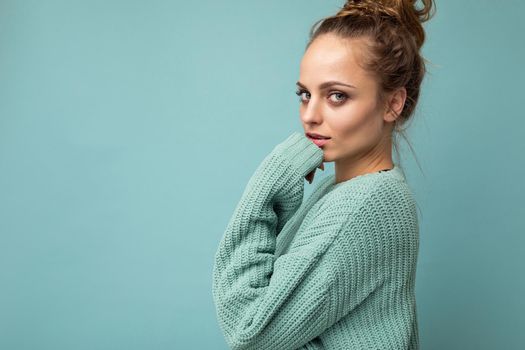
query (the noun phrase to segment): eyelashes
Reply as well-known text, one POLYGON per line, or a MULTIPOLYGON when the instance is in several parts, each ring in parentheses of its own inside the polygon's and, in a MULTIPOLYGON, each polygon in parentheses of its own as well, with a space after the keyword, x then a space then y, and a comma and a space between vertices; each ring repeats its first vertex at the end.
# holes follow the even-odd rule
MULTIPOLYGON (((345 102, 349 97, 347 94, 339 91, 334 91, 329 94, 329 96, 337 95, 341 96, 335 100, 331 100, 332 104, 339 105, 345 102)), ((308 93, 308 91, 303 89, 298 89, 295 93, 299 98, 299 103, 303 103, 305 102, 302 98, 303 93, 308 93)))
POLYGON ((299 95, 299 101, 302 102, 302 100, 301 95, 306 92, 307 92, 306 90, 302 89, 298 89, 295 93, 298 97, 299 95))

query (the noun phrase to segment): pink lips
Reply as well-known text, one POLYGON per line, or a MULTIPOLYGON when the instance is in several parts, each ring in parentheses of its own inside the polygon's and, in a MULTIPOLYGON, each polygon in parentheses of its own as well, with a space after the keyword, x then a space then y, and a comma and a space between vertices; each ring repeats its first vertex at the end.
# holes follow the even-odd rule
POLYGON ((309 139, 315 144, 319 147, 321 147, 326 144, 326 143, 330 141, 330 139, 316 139, 311 137, 307 135, 308 139, 309 139))

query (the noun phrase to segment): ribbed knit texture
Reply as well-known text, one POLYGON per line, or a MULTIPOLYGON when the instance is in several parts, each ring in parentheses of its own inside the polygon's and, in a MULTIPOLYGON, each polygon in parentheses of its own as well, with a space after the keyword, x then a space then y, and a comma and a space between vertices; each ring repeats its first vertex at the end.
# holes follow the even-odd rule
MULTIPOLYGON (((418 326, 416 314, 415 281, 419 241, 419 231, 415 202, 401 170, 396 166, 390 171, 369 173, 335 184, 335 174, 320 179, 307 200, 303 201, 305 176, 321 164, 324 152, 303 134, 295 131, 267 155, 251 177, 219 243, 214 262, 212 291, 219 325, 231 349, 287 350, 300 349, 408 349, 415 350, 419 348, 418 326)), ((323 172, 318 168, 316 178, 323 172)))

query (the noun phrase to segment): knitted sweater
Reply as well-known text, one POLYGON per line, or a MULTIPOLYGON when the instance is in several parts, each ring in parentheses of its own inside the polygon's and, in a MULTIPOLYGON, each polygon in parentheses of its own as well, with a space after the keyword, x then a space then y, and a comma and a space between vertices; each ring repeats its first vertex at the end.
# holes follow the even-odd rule
POLYGON ((415 293, 415 280, 419 241, 419 232, 415 201, 402 173, 397 165, 390 171, 363 174, 336 184, 334 174, 320 179, 307 200, 303 201, 304 177, 323 162, 323 151, 301 133, 295 131, 267 155, 251 177, 236 207, 219 244, 214 261, 212 291, 218 322, 228 344, 233 349, 273 350, 314 349, 419 349, 415 293))

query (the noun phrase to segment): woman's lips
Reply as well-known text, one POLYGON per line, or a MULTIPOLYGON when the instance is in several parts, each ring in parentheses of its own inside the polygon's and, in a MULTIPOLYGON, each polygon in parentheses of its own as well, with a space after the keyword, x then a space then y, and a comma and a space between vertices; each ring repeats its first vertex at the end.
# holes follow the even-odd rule
POLYGON ((321 147, 329 141, 331 140, 329 139, 316 139, 309 136, 307 136, 311 141, 319 147, 321 147))

